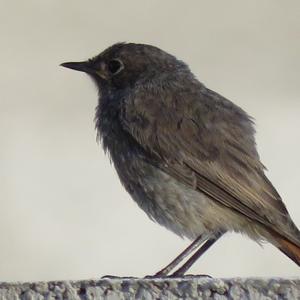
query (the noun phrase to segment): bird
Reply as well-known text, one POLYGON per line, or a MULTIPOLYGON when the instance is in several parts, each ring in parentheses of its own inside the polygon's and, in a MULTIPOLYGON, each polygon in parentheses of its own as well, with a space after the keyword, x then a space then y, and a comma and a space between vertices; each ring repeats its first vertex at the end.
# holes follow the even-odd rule
POLYGON ((133 199, 149 218, 180 236, 194 241, 169 264, 154 275, 158 277, 169 276, 183 276, 196 260, 227 232, 234 232, 244 234, 258 243, 270 242, 300 267, 300 232, 292 220, 279 194, 265 175, 266 169, 262 163, 256 148, 254 119, 241 108, 226 98, 208 88, 196 78, 187 64, 161 49, 151 45, 125 42, 112 45, 93 58, 83 61, 61 63, 63 67, 84 72, 90 76, 98 88, 98 104, 96 108, 95 123, 98 139, 111 160, 122 184, 133 199), (190 257, 183 265, 179 266, 189 255, 190 257))

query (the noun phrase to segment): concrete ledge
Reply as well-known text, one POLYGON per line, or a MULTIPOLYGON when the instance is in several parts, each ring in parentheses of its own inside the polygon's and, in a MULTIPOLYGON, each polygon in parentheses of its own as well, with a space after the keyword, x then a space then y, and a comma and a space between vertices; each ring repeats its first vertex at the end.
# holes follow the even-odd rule
POLYGON ((197 276, 186 276, 181 278, 151 279, 129 278, 120 278, 116 277, 97 280, 73 281, 61 281, 29 283, 0 283, 0 300, 43 300, 41 299, 54 300, 66 299, 75 300, 83 299, 87 300, 98 299, 116 300, 142 299, 146 300, 155 299, 215 299, 219 300, 224 299, 262 299, 266 300, 277 299, 300 299, 300 279, 264 278, 247 278, 219 279, 197 276))

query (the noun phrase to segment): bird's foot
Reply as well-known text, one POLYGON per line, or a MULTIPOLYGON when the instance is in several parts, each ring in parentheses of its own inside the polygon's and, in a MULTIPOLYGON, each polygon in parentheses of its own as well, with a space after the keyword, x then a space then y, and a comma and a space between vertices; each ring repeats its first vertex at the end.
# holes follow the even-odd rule
POLYGON ((179 278, 196 277, 204 277, 213 278, 212 276, 205 274, 189 274, 185 275, 184 273, 179 272, 175 272, 171 274, 166 274, 159 272, 153 275, 148 275, 143 278, 148 279, 162 279, 175 278, 179 278))
POLYGON ((213 278, 212 276, 205 274, 182 274, 178 272, 179 273, 175 272, 167 276, 169 278, 182 278, 197 277, 204 277, 213 278))
POLYGON ((168 278, 168 275, 165 275, 156 274, 152 275, 148 275, 143 278, 146 279, 159 279, 162 278, 160 279, 168 278))
POLYGON ((102 279, 119 279, 122 277, 111 275, 105 275, 100 278, 102 279))

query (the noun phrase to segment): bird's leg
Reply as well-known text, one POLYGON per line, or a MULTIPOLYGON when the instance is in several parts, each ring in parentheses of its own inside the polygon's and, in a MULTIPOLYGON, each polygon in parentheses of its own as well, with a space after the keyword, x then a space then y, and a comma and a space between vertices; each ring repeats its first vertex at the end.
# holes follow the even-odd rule
POLYGON ((170 275, 173 277, 178 277, 183 276, 188 269, 192 266, 199 257, 203 254, 224 234, 224 232, 220 232, 212 238, 208 239, 193 255, 193 256, 188 259, 186 263, 179 268, 179 269, 172 274, 170 275))
POLYGON ((160 277, 167 276, 169 272, 170 272, 184 259, 191 253, 201 245, 207 237, 204 237, 201 235, 193 241, 186 249, 182 252, 169 264, 164 268, 155 274, 153 277, 160 277))

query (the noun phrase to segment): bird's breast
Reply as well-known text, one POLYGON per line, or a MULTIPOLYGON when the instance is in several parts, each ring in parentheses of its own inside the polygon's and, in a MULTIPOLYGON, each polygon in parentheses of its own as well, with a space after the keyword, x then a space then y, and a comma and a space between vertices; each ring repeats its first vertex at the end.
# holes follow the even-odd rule
POLYGON ((118 146, 112 147, 111 156, 121 182, 134 200, 146 213, 150 218, 179 235, 193 239, 201 234, 211 232, 213 225, 207 217, 207 211, 211 205, 211 200, 201 193, 179 182, 175 179, 161 170, 145 158, 145 153, 141 153, 139 148, 136 149, 132 144, 126 146, 126 142, 118 140, 118 146))

